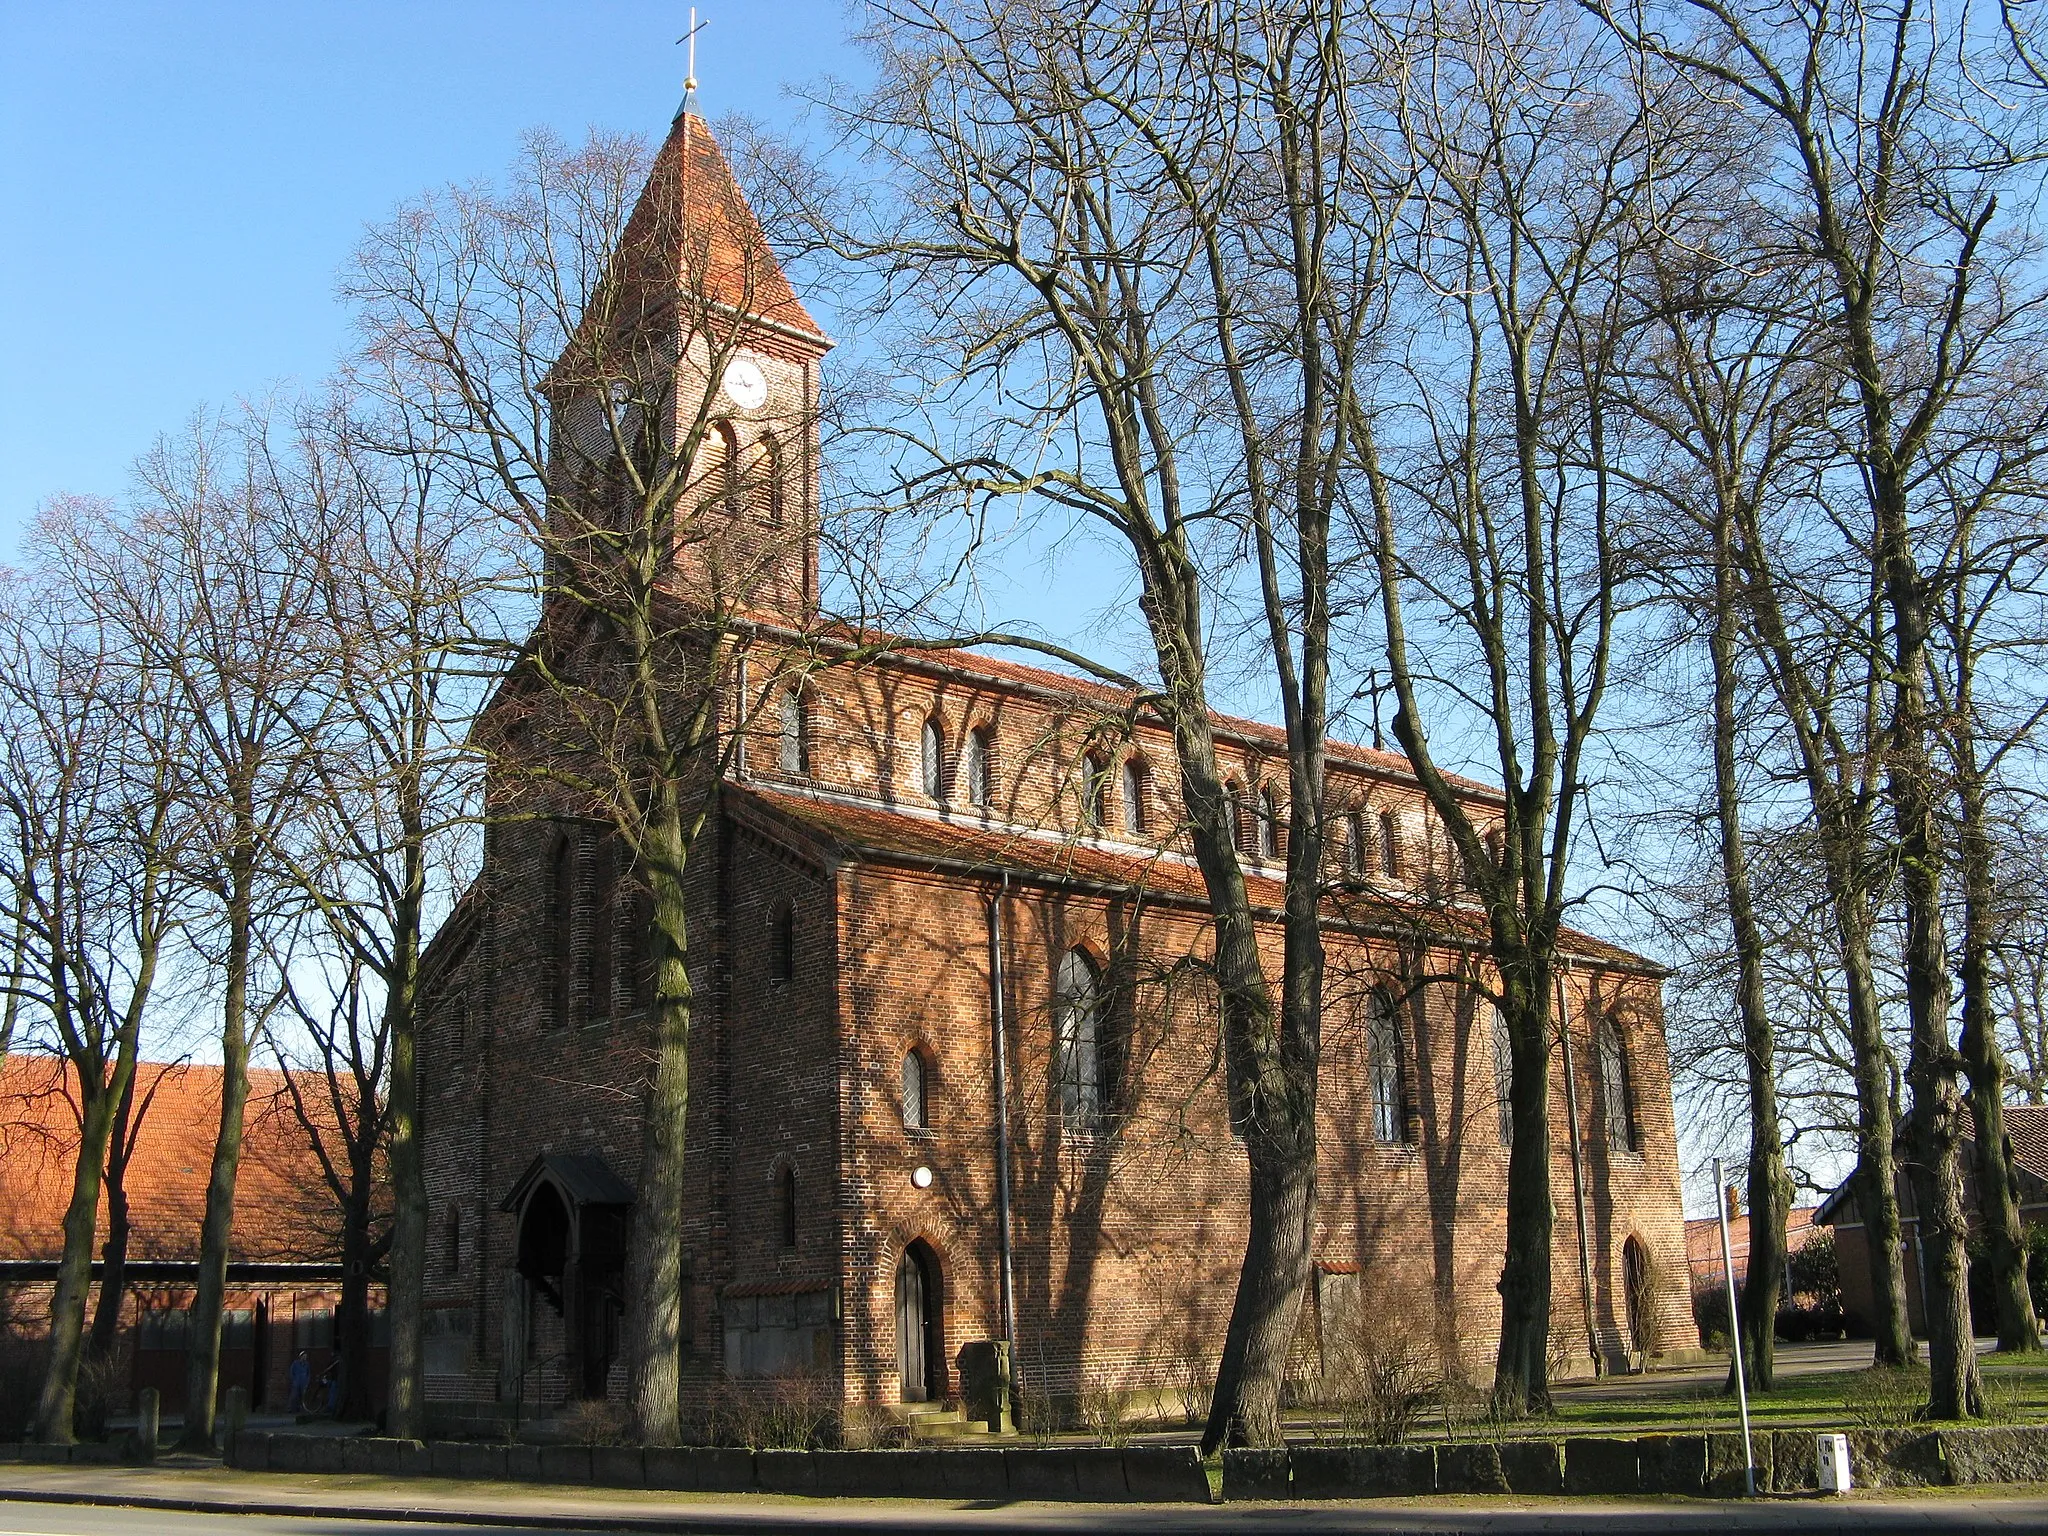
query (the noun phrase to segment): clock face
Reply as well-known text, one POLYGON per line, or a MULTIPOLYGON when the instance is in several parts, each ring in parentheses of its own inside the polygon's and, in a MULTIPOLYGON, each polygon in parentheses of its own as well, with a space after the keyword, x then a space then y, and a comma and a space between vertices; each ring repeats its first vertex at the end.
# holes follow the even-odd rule
POLYGON ((735 358, 727 367, 722 378, 724 393, 742 410, 756 409, 766 400, 767 384, 760 367, 749 358, 735 358))

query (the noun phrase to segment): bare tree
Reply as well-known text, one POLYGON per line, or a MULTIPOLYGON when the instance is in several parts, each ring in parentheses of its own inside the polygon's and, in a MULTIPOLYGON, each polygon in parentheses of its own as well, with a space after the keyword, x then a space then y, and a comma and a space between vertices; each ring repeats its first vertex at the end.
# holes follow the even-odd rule
MULTIPOLYGON (((879 451, 904 477, 883 489, 935 515, 1015 503, 1092 525, 1128 554, 1156 687, 1139 690, 1139 707, 1171 731, 1192 848, 1208 894, 1234 1122, 1244 1129, 1251 1192, 1247 1242, 1203 1444, 1277 1444, 1281 1382, 1308 1275, 1315 1203, 1315 1102, 1321 1026, 1325 746, 1330 710, 1330 588, 1360 390, 1390 310, 1385 251, 1392 218, 1368 165, 1376 145, 1358 116, 1361 86, 1389 65, 1390 37, 1363 8, 1340 1, 1123 8, 1108 26, 1099 6, 1052 0, 1022 6, 913 0, 871 8, 865 38, 880 72, 874 90, 828 103, 879 179, 877 195, 838 215, 828 243, 878 272, 913 386, 891 401, 879 451), (1288 787, 1283 955, 1276 989, 1261 958, 1211 721, 1211 623, 1242 613, 1287 729, 1288 787)), ((1104 666, 1040 641, 1039 648, 1114 677, 1104 666)))
POLYGON ((1672 198, 1702 152, 1683 119, 1622 68, 1617 50, 1559 6, 1445 5, 1420 8, 1408 24, 1426 40, 1399 86, 1404 153, 1414 181, 1405 248, 1413 302, 1430 304, 1429 322, 1415 322, 1409 358, 1412 404, 1392 402, 1360 433, 1386 670, 1397 704, 1393 726, 1483 912, 1511 1054, 1513 1126, 1495 1403, 1515 1414, 1548 1402, 1552 1249, 1550 1058, 1569 1022, 1558 1010, 1560 926, 1580 894, 1573 880, 1628 575, 1614 518, 1629 419, 1614 406, 1621 354, 1638 319, 1629 287, 1655 199, 1672 198), (1506 791, 1497 837, 1442 767, 1442 741, 1479 754, 1506 791))
POLYGON ((309 1103, 299 1078, 289 1076, 291 1105, 314 1143, 342 1219, 343 1291, 338 1315, 345 1417, 369 1414, 369 1278, 389 1254, 390 1394, 401 1426, 417 1420, 421 1359, 421 1265, 427 1215, 418 1147, 419 962, 427 927, 452 901, 450 875, 473 845, 480 811, 481 761, 464 736, 483 693, 483 666, 502 644, 497 601, 516 571, 499 522, 470 498, 447 489, 441 456, 406 438, 407 418, 360 419, 362 401, 343 387, 298 411, 292 467, 278 492, 291 503, 289 557, 302 568, 313 595, 307 617, 331 663, 314 685, 323 699, 303 743, 305 807, 276 848, 279 870, 304 900, 304 919, 294 940, 307 976, 278 967, 307 1052, 279 1051, 282 1066, 303 1058, 326 1087, 309 1103), (394 1212, 376 1208, 388 1154, 394 1212))
POLYGON ((51 507, 38 522, 28 570, 10 584, 0 617, 1 821, 5 887, 17 897, 9 916, 25 940, 11 995, 27 1004, 28 1018, 75 1075, 79 1129, 50 1324, 50 1350, 36 1417, 36 1434, 47 1443, 71 1443, 99 1201, 118 1122, 127 1120, 143 1022, 164 944, 177 921, 179 884, 171 865, 182 820, 176 808, 162 695, 113 627, 74 583, 72 557, 81 547, 105 543, 110 529, 100 509, 76 503, 51 507))
POLYGON ((212 911, 186 929, 221 980, 222 1107, 208 1181, 189 1348, 184 1445, 210 1449, 214 1437, 220 1325, 247 1095, 252 976, 261 957, 258 926, 277 920, 272 839, 296 814, 306 713, 321 704, 310 683, 322 666, 308 621, 312 586, 287 554, 286 514, 266 422, 253 413, 231 427, 201 420, 184 439, 165 441, 138 466, 145 504, 98 541, 72 547, 74 577, 131 666, 163 699, 178 731, 172 788, 190 825, 181 876, 207 895, 212 911))
POLYGON ((1940 743, 1930 679, 1952 510, 1926 483, 1948 417, 2034 306, 2023 272, 2033 162, 2040 148, 2038 92, 2003 95, 1992 84, 2010 71, 1975 67, 1987 44, 1963 8, 1946 14, 1917 0, 1887 0, 1794 12, 1714 0, 1606 14, 1630 44, 1708 90, 1737 94, 1777 128, 1763 167, 1779 181, 1784 223, 1801 241, 1823 298, 1814 311, 1848 386, 1844 465, 1833 492, 1869 519, 1860 541, 1883 616, 1884 744, 1881 785, 1898 846, 1912 1093, 1906 1128, 1927 1274, 1932 1416, 1974 1416, 1982 1407, 1967 1307, 1961 1162, 1966 1064, 1949 1033, 1952 985, 1943 893, 1951 861, 1941 819, 1940 743))

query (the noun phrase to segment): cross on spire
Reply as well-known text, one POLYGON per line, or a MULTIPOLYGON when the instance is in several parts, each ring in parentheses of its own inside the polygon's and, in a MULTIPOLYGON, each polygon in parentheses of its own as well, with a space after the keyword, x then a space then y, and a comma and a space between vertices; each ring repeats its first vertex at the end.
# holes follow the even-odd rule
POLYGON ((696 39, 697 33, 708 24, 708 16, 702 23, 698 19, 696 8, 692 7, 689 12, 690 24, 685 34, 676 40, 679 45, 687 45, 687 57, 684 105, 686 110, 698 84, 695 65, 696 39))

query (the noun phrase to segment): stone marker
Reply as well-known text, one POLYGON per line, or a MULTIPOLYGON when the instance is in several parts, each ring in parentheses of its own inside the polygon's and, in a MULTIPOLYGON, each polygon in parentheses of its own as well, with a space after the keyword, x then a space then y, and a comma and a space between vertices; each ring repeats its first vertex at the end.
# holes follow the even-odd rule
POLYGON ((159 1439, 161 1398, 158 1388, 142 1388, 138 1396, 138 1420, 136 1430, 136 1455, 145 1462, 154 1460, 159 1439))
POLYGON ((1848 1437, 1842 1434, 1823 1434, 1816 1437, 1816 1459, 1818 1488, 1822 1493, 1845 1494, 1851 1490, 1851 1478, 1848 1437))
POLYGON ((233 1386, 226 1391, 224 1422, 225 1443, 231 1445, 236 1437, 246 1428, 249 1411, 249 1393, 247 1387, 233 1386))

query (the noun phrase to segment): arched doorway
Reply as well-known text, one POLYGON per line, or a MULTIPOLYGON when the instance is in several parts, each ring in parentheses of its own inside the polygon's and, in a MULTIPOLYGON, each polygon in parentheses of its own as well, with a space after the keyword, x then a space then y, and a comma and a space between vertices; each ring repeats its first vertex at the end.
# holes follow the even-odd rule
POLYGON ((538 1157, 501 1207, 517 1214, 515 1267, 529 1299, 538 1298, 561 1318, 559 1354, 529 1361, 527 1348, 546 1348, 536 1339, 529 1345, 523 1324, 512 1395, 542 1388, 539 1379, 527 1380, 532 1369, 558 1359, 562 1388, 570 1398, 602 1399, 618 1352, 623 1303, 624 1249, 632 1193, 594 1155, 538 1157))
POLYGON ((903 1402, 943 1401, 945 1394, 945 1375, 942 1279, 935 1252, 921 1239, 907 1246, 898 1265, 896 1290, 897 1354, 903 1402))
POLYGON ((1647 1251, 1638 1237, 1630 1236, 1624 1243, 1622 1251, 1622 1284, 1628 1349, 1635 1357, 1638 1370, 1646 1368, 1647 1356, 1654 1342, 1653 1335, 1654 1299, 1651 1267, 1647 1251))

